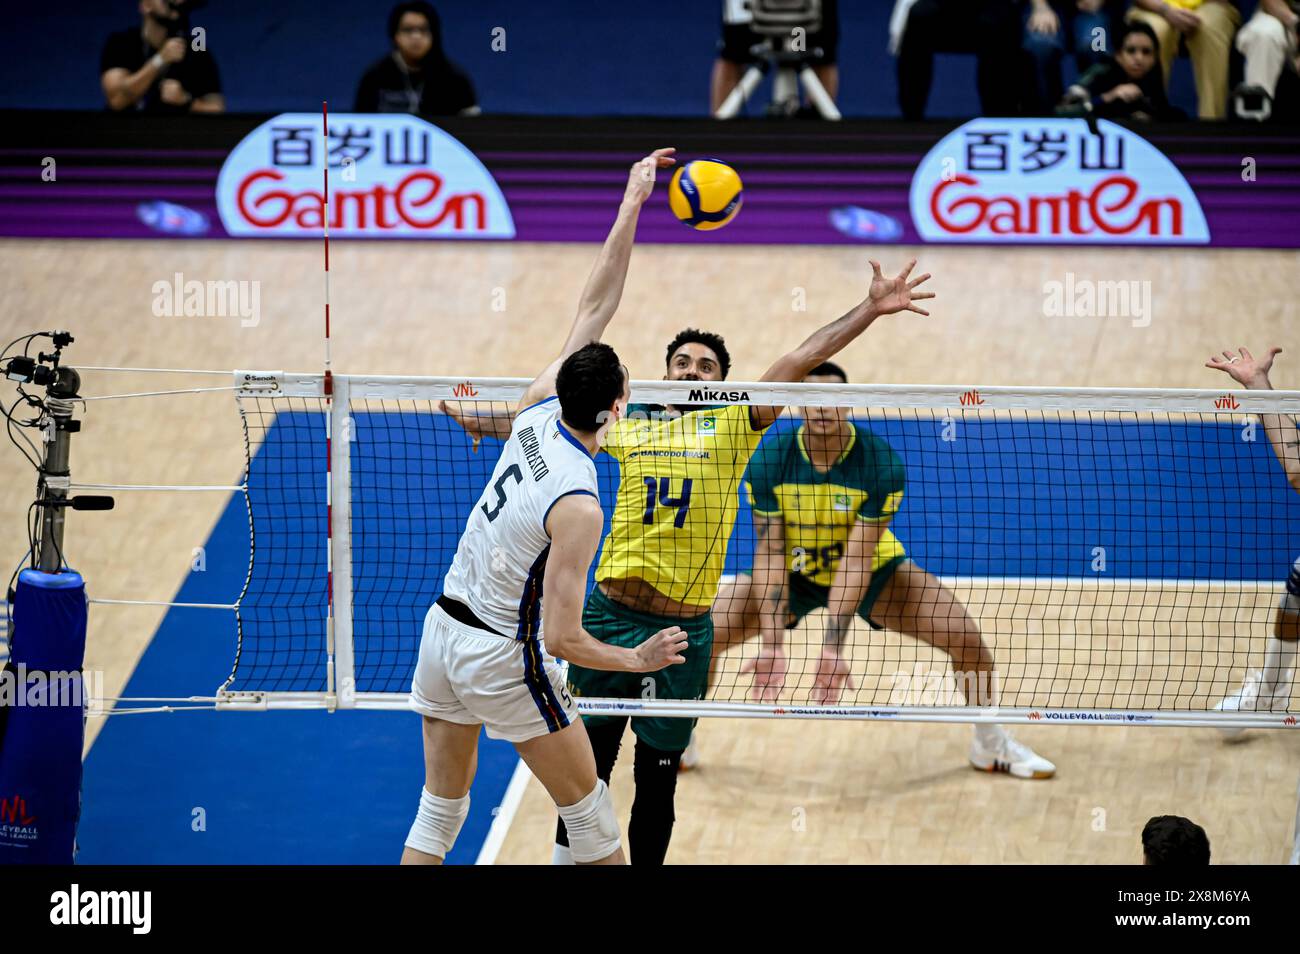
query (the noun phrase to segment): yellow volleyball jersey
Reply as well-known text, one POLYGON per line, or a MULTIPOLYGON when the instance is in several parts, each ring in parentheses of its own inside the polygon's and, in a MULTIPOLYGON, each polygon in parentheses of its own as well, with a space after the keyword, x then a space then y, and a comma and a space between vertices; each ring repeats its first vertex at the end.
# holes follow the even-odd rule
POLYGON ((739 504, 741 477, 763 434, 751 428, 749 406, 738 405, 692 411, 674 419, 636 409, 608 431, 602 449, 619 461, 621 475, 609 536, 605 539, 595 580, 640 578, 674 601, 708 610, 715 598, 739 504))
MULTIPOLYGON (((805 447, 803 425, 769 437, 751 460, 745 478, 750 504, 756 514, 783 519, 789 571, 823 587, 831 587, 854 526, 859 522, 878 523, 891 521, 901 506, 905 484, 905 471, 902 461, 886 443, 861 424, 854 424, 844 451, 826 472, 815 469, 805 447)), ((906 553, 899 539, 886 527, 877 545, 870 566, 872 572, 906 553)))

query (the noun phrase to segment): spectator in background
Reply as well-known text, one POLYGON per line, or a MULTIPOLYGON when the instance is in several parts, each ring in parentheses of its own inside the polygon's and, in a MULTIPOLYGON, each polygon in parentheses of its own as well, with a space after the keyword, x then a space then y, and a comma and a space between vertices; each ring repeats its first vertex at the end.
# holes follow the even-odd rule
POLYGON ((1145 865, 1158 866, 1181 866, 1185 867, 1209 865, 1211 852, 1207 835, 1203 828, 1184 817, 1167 815, 1152 817, 1146 824, 1142 832, 1142 841, 1145 865))
POLYGON ((1300 27, 1300 17, 1285 0, 1260 0, 1253 16, 1236 36, 1236 48, 1245 58, 1245 76, 1236 96, 1239 110, 1246 105, 1247 97, 1254 96, 1264 100, 1251 110, 1252 115, 1265 119, 1271 112, 1279 78, 1290 59, 1293 65, 1297 52, 1297 32, 1300 27))
POLYGON ((1144 22, 1151 26, 1157 36, 1164 82, 1168 85, 1173 64, 1180 47, 1185 44, 1192 62, 1197 94, 1199 119, 1223 120, 1227 111, 1229 56, 1234 36, 1243 21, 1238 6, 1242 0, 1133 0, 1133 7, 1127 16, 1130 21, 1144 22))
POLYGON ((394 49, 372 65, 363 76, 357 91, 354 111, 376 113, 405 113, 428 117, 462 115, 476 115, 480 112, 473 86, 467 75, 448 59, 443 49, 440 21, 435 10, 428 2, 401 2, 390 12, 387 23, 387 32, 394 49))
POLYGON ((183 0, 139 0, 142 26, 129 28, 109 36, 101 57, 101 84, 108 108, 114 111, 133 110, 169 113, 193 112, 224 113, 225 105, 215 61, 207 49, 193 49, 189 18, 190 4, 183 0))
MULTIPOLYGON (((739 82, 747 68, 758 61, 750 50, 766 38, 753 30, 748 0, 723 0, 722 31, 711 76, 710 93, 710 114, 715 113, 729 94, 739 82)), ((820 54, 809 56, 815 74, 832 100, 837 99, 839 79, 837 61, 839 26, 837 0, 822 0, 822 26, 818 31, 809 33, 806 38, 807 51, 821 50, 820 54)))
POLYGON ((1115 41, 1117 48, 1114 58, 1088 69, 1069 90, 1057 111, 1058 115, 1075 116, 1091 113, 1104 118, 1119 118, 1148 121, 1157 120, 1186 119, 1185 113, 1169 104, 1165 93, 1161 71, 1157 67, 1157 41, 1154 33, 1146 23, 1134 22, 1124 26, 1115 41))
POLYGON ((1073 55, 1079 76, 1097 64, 1108 62, 1115 49, 1112 38, 1116 25, 1121 23, 1125 0, 1030 0, 1024 6, 1025 27, 1023 47, 1030 59, 1031 79, 1026 90, 1025 112, 1039 115, 1050 112, 1062 95, 1062 60, 1068 51, 1073 55))
POLYGON ((891 49, 897 48, 900 108, 905 119, 916 120, 923 119, 932 81, 934 55, 938 52, 975 53, 977 58, 976 84, 983 113, 988 116, 1013 116, 1018 114, 1022 73, 1021 44, 1022 26, 1019 8, 1013 0, 898 0, 891 23, 891 49))

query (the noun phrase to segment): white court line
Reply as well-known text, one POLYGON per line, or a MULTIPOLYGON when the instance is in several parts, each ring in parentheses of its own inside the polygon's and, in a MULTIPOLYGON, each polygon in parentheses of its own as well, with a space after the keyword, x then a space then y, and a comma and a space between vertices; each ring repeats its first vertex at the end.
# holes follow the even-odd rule
POLYGON ((502 801, 494 818, 488 834, 476 860, 475 865, 493 865, 508 833, 530 778, 532 774, 523 760, 519 759, 502 801))

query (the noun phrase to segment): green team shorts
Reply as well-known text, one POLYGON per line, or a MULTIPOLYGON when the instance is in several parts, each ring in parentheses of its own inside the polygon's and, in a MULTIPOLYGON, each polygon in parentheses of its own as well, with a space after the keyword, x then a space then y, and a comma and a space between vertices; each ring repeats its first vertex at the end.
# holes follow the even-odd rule
MULTIPOLYGON (((677 625, 686 632, 688 639, 684 663, 670 666, 655 673, 635 673, 594 670, 571 664, 568 670, 568 687, 575 697, 604 698, 697 700, 704 696, 713 642, 713 623, 710 613, 684 619, 639 612, 613 601, 596 587, 589 596, 584 609, 583 626, 595 638, 608 645, 632 648, 664 628, 677 625)), ((638 717, 631 720, 634 733, 650 746, 668 752, 679 752, 686 748, 697 719, 638 717)), ((588 724, 599 725, 625 716, 584 716, 588 724)))
MULTIPOLYGON (((791 629, 814 610, 827 607, 831 589, 809 581, 801 575, 792 573, 789 578, 788 614, 786 628, 791 629)), ((886 586, 899 566, 909 558, 905 555, 900 555, 890 560, 874 571, 867 591, 856 613, 874 629, 879 630, 885 628, 871 618, 872 609, 886 586)))

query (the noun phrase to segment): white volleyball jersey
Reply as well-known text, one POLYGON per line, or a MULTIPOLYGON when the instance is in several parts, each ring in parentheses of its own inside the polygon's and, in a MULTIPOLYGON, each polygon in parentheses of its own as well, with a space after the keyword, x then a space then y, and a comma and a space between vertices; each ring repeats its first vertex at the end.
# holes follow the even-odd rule
POLYGON ((542 631, 541 608, 543 575, 550 542, 544 523, 555 502, 570 494, 588 494, 599 500, 595 461, 579 441, 559 424, 561 408, 554 396, 519 413, 489 481, 469 517, 444 583, 444 594, 468 606, 481 621, 496 632, 519 639, 540 637, 542 631))

